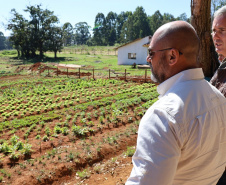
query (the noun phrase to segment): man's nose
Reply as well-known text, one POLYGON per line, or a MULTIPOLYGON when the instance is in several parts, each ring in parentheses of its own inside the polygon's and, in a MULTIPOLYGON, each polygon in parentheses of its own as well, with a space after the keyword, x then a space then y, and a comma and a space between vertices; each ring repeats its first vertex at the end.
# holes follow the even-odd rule
POLYGON ((146 57, 146 61, 148 62, 151 62, 151 59, 149 55, 146 57))
POLYGON ((212 37, 214 41, 215 39, 218 38, 219 38, 219 32, 216 31, 212 33, 212 37))

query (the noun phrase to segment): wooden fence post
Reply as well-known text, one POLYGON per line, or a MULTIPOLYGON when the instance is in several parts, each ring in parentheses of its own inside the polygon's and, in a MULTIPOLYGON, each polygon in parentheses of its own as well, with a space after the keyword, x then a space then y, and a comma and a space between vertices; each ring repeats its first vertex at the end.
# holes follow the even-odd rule
POLYGON ((79 69, 79 80, 80 78, 80 67, 79 69))
POLYGON ((126 68, 125 70, 125 82, 126 80, 126 68))
POLYGON ((95 79, 94 76, 94 67, 93 70, 93 79, 95 79))
POLYGON ((110 68, 109 70, 109 80, 110 78, 110 68))

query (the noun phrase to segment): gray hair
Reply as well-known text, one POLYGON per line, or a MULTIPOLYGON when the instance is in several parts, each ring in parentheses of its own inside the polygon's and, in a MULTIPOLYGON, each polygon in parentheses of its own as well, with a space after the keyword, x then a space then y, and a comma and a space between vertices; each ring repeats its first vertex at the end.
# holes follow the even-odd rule
POLYGON ((226 6, 224 6, 222 7, 215 12, 214 14, 214 18, 218 17, 216 16, 224 15, 225 17, 226 13, 226 6))

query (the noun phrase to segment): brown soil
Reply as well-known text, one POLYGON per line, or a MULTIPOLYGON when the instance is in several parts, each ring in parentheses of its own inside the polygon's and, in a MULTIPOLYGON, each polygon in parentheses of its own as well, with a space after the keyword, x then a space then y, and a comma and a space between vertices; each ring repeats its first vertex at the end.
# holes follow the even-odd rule
MULTIPOLYGON (((124 120, 122 120, 117 126, 110 124, 97 130, 95 130, 93 134, 89 133, 83 138, 76 138, 71 134, 65 136, 61 134, 56 138, 45 142, 35 139, 36 132, 32 131, 28 138, 28 143, 32 145, 33 153, 29 156, 21 156, 19 160, 11 161, 9 156, 5 156, 3 161, 0 161, 0 170, 5 170, 6 174, 0 173, 0 177, 2 176, 3 180, 0 184, 25 185, 36 185, 41 184, 46 185, 51 184, 55 185, 78 184, 86 184, 93 185, 100 184, 105 185, 118 184, 116 185, 124 184, 130 173, 132 168, 131 157, 126 157, 124 154, 128 146, 134 146, 136 143, 137 134, 135 133, 126 134, 132 125, 124 120), (114 136, 118 134, 117 140, 113 142, 104 142, 102 141, 114 136), (82 172, 86 169, 87 173, 86 177, 79 176, 79 172, 82 172), (69 159, 69 155, 74 154, 70 161, 69 159), (55 155, 50 152, 57 151, 55 155), (97 147, 100 142, 101 146, 97 147), (87 155, 87 150, 90 153, 87 155)), ((26 129, 19 129, 12 134, 9 129, 5 133, 1 133, 1 139, 9 140, 15 133, 24 143, 26 143, 24 136, 26 129)), ((54 126, 60 120, 54 120, 46 123, 52 131, 54 126)), ((10 76, 5 78, 12 80, 24 77, 22 76, 10 76)), ((40 134, 41 138, 45 135, 45 131, 43 128, 40 134)), ((129 111, 133 111, 131 106, 129 111)), ((139 116, 136 121, 140 120, 139 116)))
MULTIPOLYGON (((11 161, 8 156, 2 163, 3 164, 2 169, 6 169, 12 176, 7 179, 4 178, 3 184, 21 185, 52 184, 56 185, 59 184, 81 184, 83 183, 91 185, 100 183, 103 184, 123 184, 129 176, 132 166, 130 157, 125 157, 124 153, 126 150, 127 146, 134 146, 136 142, 136 134, 126 137, 122 137, 117 142, 117 144, 102 144, 100 152, 95 151, 95 148, 92 152, 92 158, 88 159, 85 154, 82 153, 84 150, 81 140, 71 141, 69 136, 62 136, 52 141, 43 142, 41 144, 35 139, 35 132, 29 136, 29 142, 32 146, 33 151, 32 155, 27 158, 22 157, 17 161, 11 161), (59 161, 59 156, 63 159, 72 152, 73 153, 77 151, 81 152, 81 155, 78 160, 63 162, 59 161), (87 169, 89 173, 88 177, 83 178, 76 175, 76 171, 83 171, 87 169), (54 148, 60 151, 58 155, 52 156, 48 159, 47 158, 48 152, 54 148), (97 166, 101 168, 97 170, 97 166), (32 161, 34 161, 32 165, 32 161)), ((101 142, 103 138, 110 134, 110 132, 114 132, 121 133, 129 127, 129 124, 124 126, 122 125, 117 128, 107 129, 94 135, 92 141, 96 143, 101 142)), ((19 131, 15 134, 23 139, 23 132, 19 131)), ((88 137, 84 142, 89 142, 88 137)), ((8 139, 12 136, 9 133, 8 139)), ((7 139, 7 133, 4 138, 7 139)))
POLYGON ((89 72, 73 72, 63 71, 60 69, 74 69, 82 67, 80 65, 66 64, 57 64, 53 63, 49 65, 45 64, 41 62, 38 62, 30 66, 19 66, 15 69, 15 73, 18 73, 22 71, 26 71, 35 72, 40 74, 44 72, 44 71, 53 72, 53 74, 57 75, 61 75, 78 76, 91 76, 91 73, 89 72), (52 66, 54 67, 51 67, 52 66))
POLYGON ((132 168, 131 158, 126 157, 122 155, 120 155, 115 162, 111 162, 113 161, 113 159, 107 160, 109 161, 102 162, 96 165, 100 165, 101 167, 101 171, 97 173, 96 169, 95 171, 95 166, 91 168, 89 170, 91 174, 90 178, 80 179, 77 175, 73 177, 68 180, 64 180, 61 184, 68 185, 80 184, 95 185, 99 184, 104 185, 124 185, 131 172, 132 168))

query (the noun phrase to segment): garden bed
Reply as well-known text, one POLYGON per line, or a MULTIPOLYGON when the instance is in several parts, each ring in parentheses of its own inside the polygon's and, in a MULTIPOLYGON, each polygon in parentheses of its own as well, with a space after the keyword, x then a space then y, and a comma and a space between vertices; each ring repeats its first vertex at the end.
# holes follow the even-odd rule
MULTIPOLYGON (((138 126, 141 118, 145 112, 157 99, 156 85, 149 83, 138 83, 128 82, 112 79, 87 80, 58 77, 35 77, 24 78, 9 77, 1 78, 0 91, 0 133, 1 137, 0 144, 0 181, 6 184, 62 184, 66 183, 78 184, 86 181, 94 185, 97 181, 92 177, 105 174, 107 179, 116 177, 116 166, 121 168, 127 164, 131 169, 131 158, 136 142, 138 126), (112 166, 115 170, 109 170, 112 166)), ((120 181, 123 183, 125 176, 120 181)))

